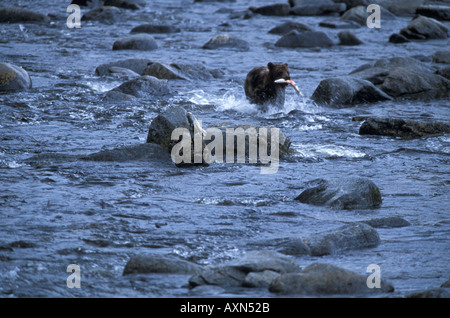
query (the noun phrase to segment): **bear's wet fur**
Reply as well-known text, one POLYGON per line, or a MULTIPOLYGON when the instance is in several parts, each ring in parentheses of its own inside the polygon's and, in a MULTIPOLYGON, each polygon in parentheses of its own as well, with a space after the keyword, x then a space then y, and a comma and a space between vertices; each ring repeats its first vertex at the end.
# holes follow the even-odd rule
POLYGON ((274 64, 269 61, 267 67, 257 67, 253 69, 248 73, 244 84, 244 88, 247 99, 253 104, 261 105, 263 110, 267 110, 268 106, 274 106, 281 109, 284 105, 285 97, 285 89, 288 84, 278 84, 274 81, 280 79, 290 80, 290 76, 288 64, 274 64))

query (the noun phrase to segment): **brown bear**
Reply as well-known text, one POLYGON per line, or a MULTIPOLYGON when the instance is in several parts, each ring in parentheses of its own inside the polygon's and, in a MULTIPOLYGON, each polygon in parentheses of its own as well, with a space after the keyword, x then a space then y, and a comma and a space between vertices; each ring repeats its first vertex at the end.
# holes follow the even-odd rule
POLYGON ((294 82, 290 78, 288 64, 274 64, 269 61, 267 67, 257 67, 253 69, 248 73, 244 84, 244 88, 247 99, 249 99, 250 103, 260 105, 265 112, 270 104, 281 109, 284 105, 285 99, 285 89, 288 84, 292 85, 299 94, 300 92, 294 82))

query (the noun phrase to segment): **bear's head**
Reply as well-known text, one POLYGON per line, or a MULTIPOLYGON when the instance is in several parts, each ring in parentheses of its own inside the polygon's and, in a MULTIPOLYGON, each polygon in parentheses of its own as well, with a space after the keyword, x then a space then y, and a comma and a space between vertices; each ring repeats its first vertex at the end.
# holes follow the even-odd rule
POLYGON ((274 64, 270 62, 269 61, 268 66, 270 79, 274 82, 276 80, 282 79, 286 80, 290 80, 290 75, 289 71, 288 64, 274 64))

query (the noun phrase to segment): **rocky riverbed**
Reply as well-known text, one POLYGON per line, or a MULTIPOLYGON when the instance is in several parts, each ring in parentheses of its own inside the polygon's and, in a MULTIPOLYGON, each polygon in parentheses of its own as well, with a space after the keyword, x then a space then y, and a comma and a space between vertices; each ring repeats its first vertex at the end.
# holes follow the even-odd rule
MULTIPOLYGON (((450 99, 449 2, 381 0, 380 28, 367 27, 369 0, 271 1, 154 1, 136 0, 72 1, 80 5, 80 28, 73 27, 67 3, 7 0, 0 3, 0 281, 0 297, 449 297, 449 211, 450 99), (246 162, 238 162, 239 152, 231 152, 231 163, 216 154, 192 164, 175 164, 172 150, 177 146, 170 136, 176 127, 187 130, 194 163, 197 137, 199 149, 209 149, 204 137, 211 131, 222 137, 228 129, 241 129, 272 150, 274 129, 279 129, 279 154, 273 173, 261 173, 267 165, 258 152, 257 162, 250 162, 251 148, 245 149, 246 162), (252 68, 270 63, 288 63, 291 75, 304 96, 287 87, 284 108, 264 111, 246 101, 243 86, 246 75, 252 68), (69 288, 67 267, 73 263, 80 269, 81 288, 69 288)), ((226 137, 217 144, 227 153, 226 137)))

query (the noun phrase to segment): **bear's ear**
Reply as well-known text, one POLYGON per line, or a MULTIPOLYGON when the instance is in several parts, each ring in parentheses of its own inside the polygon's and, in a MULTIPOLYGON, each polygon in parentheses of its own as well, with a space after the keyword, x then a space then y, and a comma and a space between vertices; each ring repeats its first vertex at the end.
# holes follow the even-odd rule
POLYGON ((270 62, 268 64, 268 69, 271 70, 274 68, 274 64, 270 62))

